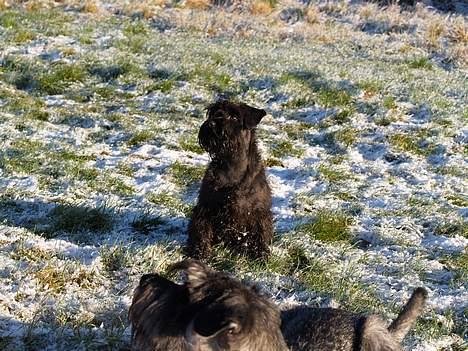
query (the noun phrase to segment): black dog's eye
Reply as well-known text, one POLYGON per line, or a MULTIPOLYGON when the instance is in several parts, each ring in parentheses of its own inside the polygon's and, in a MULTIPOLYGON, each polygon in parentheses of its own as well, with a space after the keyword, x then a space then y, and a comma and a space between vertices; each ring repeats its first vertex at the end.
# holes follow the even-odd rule
POLYGON ((229 119, 230 118, 234 120, 238 120, 239 119, 237 115, 229 115, 229 119))

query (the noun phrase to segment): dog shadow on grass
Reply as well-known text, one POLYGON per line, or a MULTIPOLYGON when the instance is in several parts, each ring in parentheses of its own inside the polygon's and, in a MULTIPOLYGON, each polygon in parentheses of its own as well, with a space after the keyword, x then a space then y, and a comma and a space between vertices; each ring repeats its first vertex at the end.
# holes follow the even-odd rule
POLYGON ((103 245, 113 241, 151 243, 161 241, 169 241, 183 242, 185 238, 185 228, 188 220, 183 213, 176 213, 161 215, 143 208, 128 209, 116 208, 106 204, 92 206, 81 204, 67 204, 48 202, 37 199, 16 199, 3 196, 0 200, 0 221, 8 226, 26 229, 46 239, 61 239, 80 246, 93 245, 103 245))
MULTIPOLYGON (((123 351, 130 350, 130 338, 127 317, 127 308, 114 308, 107 309, 102 308, 100 312, 96 313, 94 318, 84 323, 71 319, 65 322, 59 318, 63 316, 57 311, 52 311, 45 308, 37 313, 30 322, 19 321, 12 316, 0 315, 0 348, 4 351, 29 350, 39 350, 54 346, 58 349, 73 349, 78 343, 86 349, 109 349, 123 351)), ((74 311, 68 311, 70 317, 74 311)))

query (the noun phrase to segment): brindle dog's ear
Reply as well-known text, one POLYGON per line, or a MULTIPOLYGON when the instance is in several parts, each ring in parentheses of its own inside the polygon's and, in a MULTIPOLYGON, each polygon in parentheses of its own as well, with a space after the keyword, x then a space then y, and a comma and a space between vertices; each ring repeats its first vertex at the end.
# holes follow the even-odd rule
POLYGON ((262 118, 266 115, 266 111, 262 109, 258 109, 247 105, 242 105, 243 114, 244 128, 248 129, 252 129, 256 127, 260 122, 262 118))
POLYGON ((185 272, 186 275, 185 278, 187 285, 190 289, 196 288, 202 285, 207 281, 209 273, 213 271, 209 267, 202 263, 196 260, 191 259, 187 259, 174 264, 169 267, 169 272, 173 272, 181 270, 185 272))

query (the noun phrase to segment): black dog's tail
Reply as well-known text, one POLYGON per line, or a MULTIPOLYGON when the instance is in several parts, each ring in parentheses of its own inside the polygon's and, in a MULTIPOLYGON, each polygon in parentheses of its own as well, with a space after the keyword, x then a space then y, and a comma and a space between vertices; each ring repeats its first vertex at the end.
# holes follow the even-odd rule
POLYGON ((410 299, 404 307, 398 316, 391 324, 388 328, 388 330, 392 335, 395 339, 401 342, 406 335, 409 331, 419 316, 422 312, 424 308, 428 293, 427 294, 427 290, 419 286, 413 293, 410 299))

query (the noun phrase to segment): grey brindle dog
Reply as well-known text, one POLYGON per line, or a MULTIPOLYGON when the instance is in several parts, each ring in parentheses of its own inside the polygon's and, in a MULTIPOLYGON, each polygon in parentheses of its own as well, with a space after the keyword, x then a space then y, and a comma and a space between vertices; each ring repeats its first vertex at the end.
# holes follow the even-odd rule
POLYGON ((198 261, 186 260, 172 266, 171 271, 182 270, 186 273, 182 286, 156 274, 144 275, 135 291, 132 304, 129 311, 129 318, 132 324, 132 349, 140 351, 219 351, 223 350, 238 351, 284 351, 288 350, 280 330, 280 314, 275 305, 255 289, 244 285, 226 274, 214 271, 198 261))
POLYGON ((185 277, 183 284, 177 284, 157 274, 144 275, 135 291, 129 315, 132 326, 132 350, 144 351, 284 351, 288 350, 301 351, 397 351, 402 350, 400 343, 423 310, 427 294, 425 289, 417 288, 399 315, 388 328, 377 316, 353 314, 343 310, 327 308, 296 307, 282 312, 265 296, 261 294, 255 286, 248 286, 224 273, 214 271, 196 260, 185 260, 172 266, 171 271, 183 270, 185 277))

